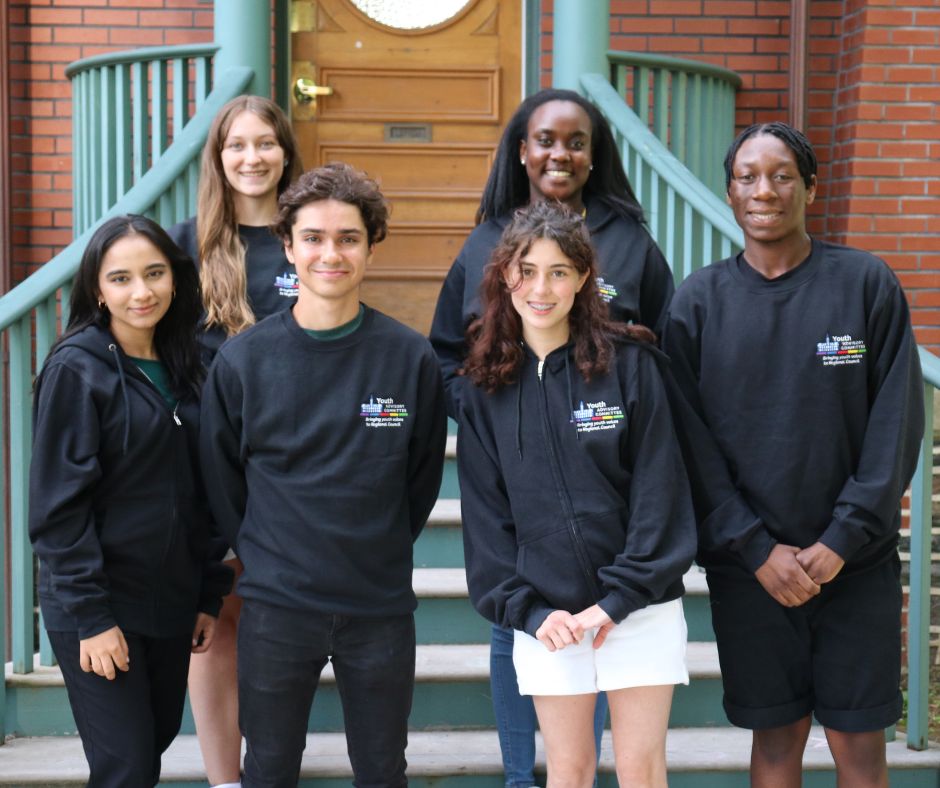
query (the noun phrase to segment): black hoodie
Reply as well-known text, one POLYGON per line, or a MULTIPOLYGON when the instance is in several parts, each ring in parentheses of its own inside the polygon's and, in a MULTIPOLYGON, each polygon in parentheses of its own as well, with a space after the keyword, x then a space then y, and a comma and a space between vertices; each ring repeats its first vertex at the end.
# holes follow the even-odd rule
POLYGON ((554 608, 576 613, 596 603, 616 622, 647 605, 673 600, 683 593, 682 575, 690 567, 696 546, 694 512, 655 349, 630 342, 619 343, 611 370, 586 382, 575 366, 570 345, 552 352, 542 364, 528 349, 517 382, 490 394, 468 382, 462 393, 458 456, 467 575, 471 600, 482 615, 497 624, 533 634, 554 608))
MULTIPOLYGON (((641 323, 659 334, 664 323, 668 306, 675 289, 672 273, 663 255, 642 224, 619 215, 603 202, 588 200, 586 219, 598 262, 598 287, 614 321, 641 323)), ((496 217, 477 226, 466 241, 447 275, 438 299, 429 338, 441 364, 449 415, 455 419, 459 411, 459 393, 464 381, 456 374, 466 356, 465 332, 471 321, 480 315, 480 288, 485 267, 511 217, 496 217)))
POLYGON ((118 625, 124 631, 152 637, 168 637, 192 633, 197 611, 217 615, 231 581, 230 572, 209 548, 211 523, 197 467, 199 403, 194 395, 179 402, 172 413, 158 390, 126 355, 108 330, 92 325, 62 342, 48 359, 35 383, 29 522, 30 539, 40 560, 39 597, 45 625, 49 631, 76 631, 83 640, 118 625))

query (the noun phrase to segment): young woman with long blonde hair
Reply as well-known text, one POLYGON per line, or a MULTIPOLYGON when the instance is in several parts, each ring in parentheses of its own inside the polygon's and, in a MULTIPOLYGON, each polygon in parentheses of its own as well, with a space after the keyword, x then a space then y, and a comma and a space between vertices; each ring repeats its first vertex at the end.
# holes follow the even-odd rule
MULTIPOLYGON (((296 139, 284 112, 268 98, 244 95, 227 103, 215 117, 203 150, 196 215, 169 231, 178 244, 193 256, 199 267, 204 309, 200 337, 204 360, 208 365, 223 341, 268 316, 291 306, 296 302, 297 280, 280 241, 267 228, 277 213, 277 197, 303 170, 296 139)), ((233 593, 225 598, 213 651, 192 660, 189 679, 190 700, 210 786, 229 786, 239 784, 241 739, 238 722, 235 642, 241 599, 233 593)), ((229 561, 238 575, 242 565, 230 552, 229 561)))

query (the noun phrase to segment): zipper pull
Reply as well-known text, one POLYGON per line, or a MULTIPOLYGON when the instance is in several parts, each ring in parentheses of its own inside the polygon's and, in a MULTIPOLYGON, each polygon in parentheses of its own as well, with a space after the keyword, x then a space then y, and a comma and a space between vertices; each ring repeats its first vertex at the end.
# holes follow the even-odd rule
POLYGON ((544 359, 540 359, 538 363, 537 371, 539 380, 542 381, 543 375, 544 359))
POLYGON ((182 423, 177 413, 178 408, 179 406, 179 402, 177 402, 172 413, 173 419, 177 426, 182 426, 182 423))

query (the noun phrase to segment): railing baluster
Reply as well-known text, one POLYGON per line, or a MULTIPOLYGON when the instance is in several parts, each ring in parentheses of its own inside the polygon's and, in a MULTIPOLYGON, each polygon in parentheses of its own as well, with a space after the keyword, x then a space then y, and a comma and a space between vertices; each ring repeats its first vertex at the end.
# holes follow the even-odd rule
POLYGON ((701 140, 704 111, 701 74, 694 74, 692 78, 692 92, 690 118, 698 118, 698 125, 696 131, 696 136, 699 140, 699 144, 692 144, 686 164, 692 172, 702 172, 703 146, 701 140))
POLYGON ((649 77, 649 69, 644 67, 634 69, 634 83, 633 87, 634 103, 634 110, 643 122, 648 126, 650 114, 649 77))
POLYGON ((208 57, 199 57, 195 59, 195 105, 197 111, 203 104, 209 92, 210 86, 210 71, 211 63, 208 57))
POLYGON ((100 113, 101 135, 101 171, 98 175, 101 185, 100 197, 101 201, 98 212, 98 216, 104 215, 117 200, 116 170, 114 166, 116 145, 114 115, 116 107, 115 92, 115 67, 104 66, 101 70, 101 98, 100 113))
POLYGON ((102 182, 104 165, 101 114, 102 95, 104 87, 103 80, 103 73, 106 68, 97 68, 92 74, 91 82, 92 90, 92 105, 89 110, 91 114, 89 120, 90 145, 91 155, 89 162, 89 168, 86 174, 90 183, 90 192, 88 206, 88 225, 93 224, 95 215, 100 209, 103 186, 102 182))
POLYGON ((132 122, 130 69, 126 64, 116 65, 115 82, 115 108, 113 120, 115 131, 115 182, 118 198, 127 192, 133 182, 132 159, 132 141, 133 137, 132 122))
POLYGON ((67 327, 70 311, 70 300, 72 288, 70 280, 63 283, 60 289, 60 308, 59 312, 60 316, 60 333, 64 333, 67 327))
POLYGON ((81 191, 81 183, 78 175, 82 167, 82 107, 85 75, 80 73, 72 82, 72 140, 73 162, 72 194, 74 235, 78 235, 83 225, 81 191))
POLYGON ((678 197, 676 191, 672 186, 667 184, 666 189, 665 235, 665 245, 660 244, 667 261, 673 269, 674 277, 677 272, 675 257, 677 228, 676 223, 676 205, 678 197))
POLYGON ((91 207, 93 203, 93 172, 95 164, 93 151, 95 143, 95 121, 97 116, 94 110, 95 102, 95 95, 98 89, 96 71, 93 70, 86 74, 86 86, 83 113, 84 120, 83 125, 84 138, 81 143, 83 147, 82 172, 75 174, 82 179, 82 195, 84 206, 83 224, 79 230, 84 231, 91 223, 91 207))
POLYGON ((174 58, 173 63, 173 139, 177 137, 188 120, 189 100, 188 59, 180 58, 174 58))
POLYGON ((910 578, 907 625, 908 697, 907 746, 912 749, 921 750, 927 749, 929 709, 928 697, 930 657, 929 629, 930 621, 930 606, 933 444, 933 386, 928 383, 924 387, 926 435, 923 440, 910 496, 910 578))
POLYGON ((653 73, 653 132, 665 146, 669 148, 669 73, 664 69, 656 69, 653 73))
POLYGON ((696 267, 694 263, 693 254, 693 211, 691 203, 687 198, 683 198, 683 224, 682 279, 688 277, 696 267))
POLYGON ((133 88, 134 92, 132 114, 133 144, 133 179, 135 183, 141 179, 149 167, 148 159, 149 139, 148 111, 149 101, 149 85, 147 64, 143 62, 136 62, 131 65, 133 88))
POLYGON ((674 76, 673 83, 673 96, 671 102, 672 119, 671 128, 672 135, 670 148, 676 157, 681 161, 687 160, 689 139, 688 126, 690 119, 687 106, 688 73, 681 71, 674 76))
MULTIPOLYGON (((36 357, 35 368, 37 372, 41 369, 49 350, 57 335, 57 298, 55 292, 43 302, 38 305, 36 309, 35 341, 36 351, 36 357)), ((55 664, 55 660, 46 630, 42 624, 41 615, 38 624, 40 665, 51 666, 55 664)))
POLYGON ((30 399, 32 375, 31 364, 31 313, 11 324, 9 329, 10 409, 10 499, 11 521, 10 537, 11 549, 10 561, 11 567, 12 611, 11 621, 13 669, 15 673, 25 673, 33 671, 34 636, 33 555, 29 541, 27 517, 28 483, 28 470, 30 454, 30 399))
POLYGON ((167 77, 166 60, 156 60, 151 65, 151 100, 150 104, 151 110, 151 167, 155 164, 167 147, 167 77))

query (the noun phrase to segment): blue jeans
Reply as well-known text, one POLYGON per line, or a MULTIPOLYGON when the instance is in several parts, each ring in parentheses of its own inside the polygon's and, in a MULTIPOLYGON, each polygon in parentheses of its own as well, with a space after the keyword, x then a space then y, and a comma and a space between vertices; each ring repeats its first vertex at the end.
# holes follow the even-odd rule
POLYGON ((356 788, 398 788, 407 785, 405 751, 414 684, 415 634, 413 614, 371 619, 288 610, 245 599, 239 625, 237 649, 238 659, 239 723, 247 744, 242 784, 247 788, 297 788, 308 720, 321 672, 328 660, 332 662, 343 711, 347 745, 356 788))
MULTIPOLYGON (((537 720, 531 697, 520 695, 512 656, 514 634, 512 630, 493 625, 492 629, 490 663, 491 689, 504 770, 506 788, 527 788, 534 785, 535 735, 537 720)), ((594 724, 596 749, 599 759, 601 740, 607 713, 607 695, 601 691, 597 696, 594 724)))

